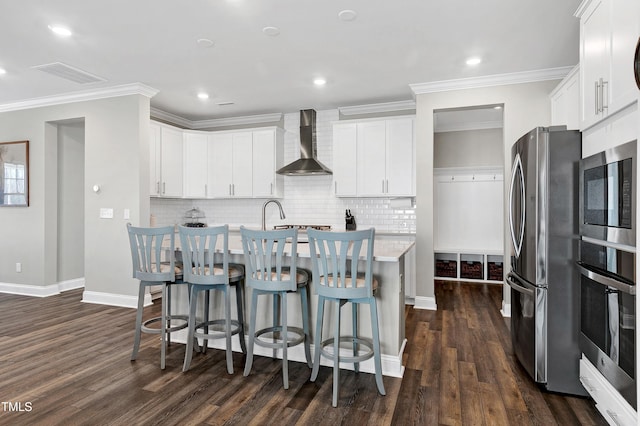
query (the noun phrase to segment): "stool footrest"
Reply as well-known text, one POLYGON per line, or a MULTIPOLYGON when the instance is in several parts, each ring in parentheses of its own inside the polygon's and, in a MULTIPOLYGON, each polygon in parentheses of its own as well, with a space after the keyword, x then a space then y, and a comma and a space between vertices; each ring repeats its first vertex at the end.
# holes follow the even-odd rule
MULTIPOLYGON (((358 363, 369 359, 374 356, 373 343, 371 339, 349 336, 340 336, 340 343, 356 343, 358 350, 362 347, 366 349, 366 351, 359 355, 346 355, 340 354, 340 345, 338 345, 336 351, 335 338, 330 338, 322 341, 320 345, 321 354, 329 359, 334 360, 337 352, 339 357, 339 362, 352 363, 358 363), (333 347, 333 352, 330 352, 325 349, 328 345, 333 347)), ((344 350, 352 350, 352 348, 346 349, 344 350)))
MULTIPOLYGON (((277 349, 283 347, 283 341, 282 337, 283 326, 274 326, 265 328, 264 328, 255 332, 255 344, 264 347, 277 349), (280 332, 280 337, 274 341, 270 342, 260 338, 262 336, 268 333, 280 332)), ((305 338, 305 334, 302 328, 290 326, 287 329, 287 347, 291 347, 299 344, 303 342, 305 338)))
MULTIPOLYGON (((200 323, 195 326, 194 337, 205 339, 215 339, 226 338, 226 332, 224 329, 226 320, 222 319, 218 319, 200 323), (198 331, 198 330, 208 326, 220 326, 220 325, 224 328, 220 331, 214 330, 210 330, 206 333, 203 331, 198 331)), ((241 324, 236 320, 230 320, 231 328, 231 334, 234 335, 239 333, 241 329, 241 324)))
MULTIPOLYGON (((180 323, 166 328, 164 332, 169 333, 174 332, 188 327, 188 316, 184 315, 172 315, 174 316, 167 317, 167 321, 173 321, 177 320, 182 322, 180 323)), ((158 322, 161 322, 162 318, 160 317, 156 317, 147 320, 142 323, 141 327, 141 331, 145 333, 154 334, 161 334, 161 329, 157 327, 149 327, 150 324, 158 322)))

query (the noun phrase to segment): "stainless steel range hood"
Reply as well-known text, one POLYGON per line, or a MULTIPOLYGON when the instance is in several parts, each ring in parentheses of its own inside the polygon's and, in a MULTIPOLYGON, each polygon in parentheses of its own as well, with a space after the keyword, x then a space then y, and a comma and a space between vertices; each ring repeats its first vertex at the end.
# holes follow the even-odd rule
POLYGON ((300 151, 301 155, 299 159, 277 170, 278 174, 291 176, 312 175, 323 175, 332 174, 331 170, 317 160, 316 121, 316 111, 312 109, 300 111, 300 151))

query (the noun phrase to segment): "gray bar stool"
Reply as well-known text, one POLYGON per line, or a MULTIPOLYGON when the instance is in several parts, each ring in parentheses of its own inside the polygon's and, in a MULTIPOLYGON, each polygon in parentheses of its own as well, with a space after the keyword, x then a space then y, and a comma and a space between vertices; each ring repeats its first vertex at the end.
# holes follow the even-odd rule
POLYGON ((249 376, 252 367, 254 344, 274 349, 274 358, 277 349, 282 349, 283 375, 283 384, 285 389, 289 389, 288 370, 288 348, 303 343, 308 366, 313 366, 310 350, 310 336, 308 294, 309 272, 297 267, 297 229, 265 231, 255 231, 240 227, 245 259, 246 283, 252 290, 249 326, 249 341, 244 376, 249 376), (256 331, 256 316, 258 296, 273 295, 273 325, 256 331), (287 319, 287 297, 288 293, 299 293, 301 302, 303 328, 290 326, 287 319), (288 265, 285 264, 285 255, 289 255, 290 261, 288 265))
POLYGON ((244 271, 242 265, 229 264, 228 233, 228 224, 224 226, 196 228, 179 226, 179 231, 183 262, 184 279, 190 286, 187 346, 183 368, 184 372, 188 371, 192 357, 195 339, 199 338, 203 339, 203 352, 207 346, 209 339, 226 338, 226 350, 227 370, 229 374, 233 374, 233 364, 231 338, 235 333, 239 336, 241 347, 245 352, 243 300, 242 281, 244 277, 244 271), (222 291, 224 296, 224 319, 209 320, 209 296, 211 290, 222 291), (238 311, 238 317, 235 321, 231 319, 230 306, 230 282, 234 282, 238 311), (205 301, 204 318, 199 323, 196 317, 196 311, 198 296, 201 292, 205 292, 205 301), (216 263, 217 256, 222 258, 222 263, 216 263), (216 249, 219 253, 216 257, 216 249))
POLYGON ((136 359, 140 344, 141 333, 161 334, 161 369, 165 368, 166 345, 170 342, 170 333, 183 329, 187 327, 187 315, 171 315, 171 289, 174 284, 185 284, 182 280, 182 271, 175 263, 175 231, 173 226, 154 228, 133 227, 129 222, 127 228, 129 236, 133 269, 133 278, 140 280, 133 352, 131 356, 132 361, 136 359), (162 299, 161 316, 149 319, 143 322, 144 299, 147 287, 162 285, 162 299), (161 323, 159 327, 151 327, 150 325, 157 322, 161 323), (172 320, 178 320, 178 324, 172 324, 172 320))
POLYGON ((316 327, 314 338, 316 343, 311 381, 316 381, 318 373, 321 355, 333 361, 333 394, 332 405, 336 408, 339 394, 339 362, 354 363, 355 372, 359 372, 359 363, 370 358, 374 358, 376 384, 380 394, 385 395, 382 374, 378 316, 375 295, 379 282, 373 277, 373 252, 375 231, 373 228, 366 230, 342 232, 319 231, 309 228, 308 232, 312 264, 313 284, 318 296, 318 305, 316 327), (372 339, 358 337, 358 304, 369 304, 371 315, 372 339), (322 333, 325 302, 335 302, 334 337, 322 340, 322 333), (340 336, 341 307, 349 301, 352 305, 352 336, 340 336), (352 355, 342 354, 340 348, 342 342, 351 343, 352 355))

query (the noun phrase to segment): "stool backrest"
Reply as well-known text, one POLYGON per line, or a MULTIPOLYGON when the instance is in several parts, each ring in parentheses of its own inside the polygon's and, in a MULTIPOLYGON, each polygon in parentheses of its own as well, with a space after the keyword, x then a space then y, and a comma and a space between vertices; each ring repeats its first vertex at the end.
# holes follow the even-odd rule
POLYGON ((297 253, 297 229, 290 229, 263 231, 250 230, 243 227, 240 228, 245 260, 245 278, 247 285, 257 289, 277 291, 294 291, 297 287, 296 281, 297 269, 296 263, 297 253), (288 265, 285 264, 285 255, 291 256, 288 265))
POLYGON ((179 231, 183 263, 184 281, 192 284, 213 285, 229 283, 229 270, 228 225, 205 227, 199 228, 179 226, 179 231), (218 256, 215 255, 218 249, 218 256))
POLYGON ((132 258, 133 272, 133 277, 142 281, 175 282, 175 231, 173 226, 149 228, 141 227, 134 227, 128 222, 127 227, 129 238, 132 258))
POLYGON ((317 294, 329 297, 347 299, 352 298, 369 297, 373 296, 373 253, 375 233, 375 228, 366 230, 342 232, 320 231, 309 228, 308 231, 314 288, 317 294))

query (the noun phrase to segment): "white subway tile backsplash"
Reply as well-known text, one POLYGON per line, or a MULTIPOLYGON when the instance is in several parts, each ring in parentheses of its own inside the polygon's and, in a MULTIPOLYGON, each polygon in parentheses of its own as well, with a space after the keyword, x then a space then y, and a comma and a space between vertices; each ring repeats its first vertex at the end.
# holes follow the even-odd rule
MULTIPOLYGON (((415 209, 400 209, 392 207, 389 199, 381 198, 336 198, 333 193, 333 182, 331 174, 326 176, 314 176, 284 177, 284 199, 280 200, 286 215, 286 219, 280 220, 277 206, 267 206, 266 219, 267 227, 283 223, 308 224, 326 224, 338 229, 344 229, 344 211, 349 208, 356 219, 359 228, 375 227, 378 232, 416 232, 415 209)), ((151 198, 151 214, 155 215, 158 226, 182 223, 185 212, 195 206, 204 212, 208 223, 227 223, 233 226, 243 225, 260 227, 263 199, 229 199, 207 200, 169 199, 151 198)), ((317 154, 320 161, 331 169, 332 166, 332 122, 340 119, 337 109, 317 112, 317 154)), ((291 113, 284 116, 284 160, 286 165, 299 157, 299 113, 291 113)))

